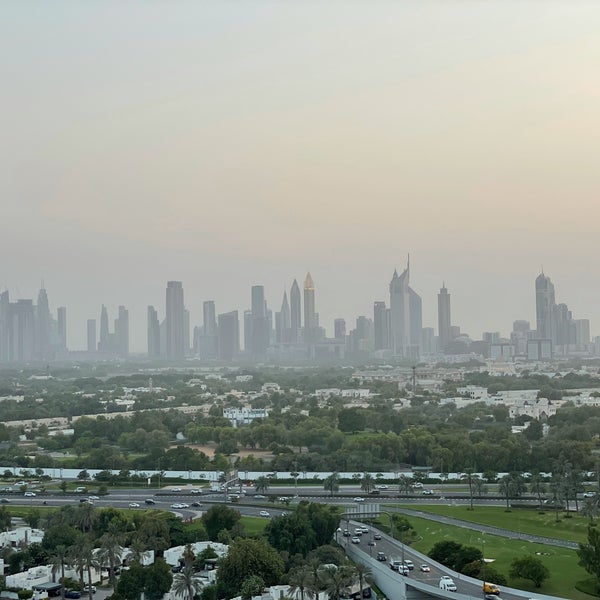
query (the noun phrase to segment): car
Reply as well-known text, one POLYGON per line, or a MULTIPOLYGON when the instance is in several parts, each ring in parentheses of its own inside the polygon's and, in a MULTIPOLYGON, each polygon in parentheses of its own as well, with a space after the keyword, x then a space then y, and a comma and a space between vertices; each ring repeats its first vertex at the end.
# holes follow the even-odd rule
POLYGON ((483 585, 483 593, 486 594, 490 594, 496 596, 500 595, 500 588, 494 584, 489 582, 484 582, 483 585))
POLYGON ((292 499, 284 496, 281 497, 278 497, 278 501, 283 503, 287 502, 291 500, 292 499))
POLYGON ((403 566, 404 566, 402 562, 402 561, 394 559, 395 560, 390 560, 390 564, 389 565, 392 570, 396 571, 400 571, 403 566))
POLYGON ((100 499, 99 496, 93 495, 88 496, 88 499, 91 500, 98 500, 100 499))
POLYGON ((185 503, 180 503, 180 508, 189 508, 189 504, 185 503))
POLYGON ((492 594, 484 594, 483 598, 485 599, 483 600, 502 600, 498 595, 492 594))
POLYGON ((74 491, 76 492, 74 493, 83 493, 87 492, 87 488, 84 486, 78 486, 80 487, 76 487, 74 491))
POLYGON ((139 508, 140 506, 140 504, 136 502, 132 502, 130 503, 129 504, 129 508, 139 508))
POLYGON ((373 536, 374 540, 382 540, 382 535, 378 533, 375 533, 373 536))
POLYGON ((413 487, 418 489, 423 488, 423 483, 421 482, 415 482, 413 485, 413 487))
POLYGON ((376 542, 372 540, 369 540, 368 545, 369 546, 375 546, 376 544, 376 542))
POLYGON ((171 505, 171 508, 177 509, 181 509, 182 507, 183 506, 179 503, 175 503, 171 505))
POLYGON ((149 498, 144 500, 145 504, 150 505, 154 505, 157 503, 152 499, 149 498))
POLYGON ((369 493, 370 496, 377 496, 381 493, 379 489, 374 489, 375 490, 371 490, 369 493))
POLYGON ((0 498, 0 503, 5 504, 5 503, 9 503, 9 500, 5 498, 0 498))
POLYGON ((259 513, 259 516, 264 517, 270 517, 270 513, 269 512, 265 510, 261 510, 259 513))
POLYGON ((354 497, 353 500, 355 502, 363 502, 366 500, 362 497, 354 497))
POLYGON ((237 499, 236 500, 240 498, 240 495, 238 494, 231 493, 230 495, 229 493, 229 498, 233 500, 233 499, 237 499))
POLYGON ((457 587, 452 578, 448 576, 442 576, 439 581, 439 589, 446 591, 453 591, 453 592, 457 591, 457 587))
POLYGON ((24 493, 24 497, 36 497, 36 493, 35 492, 27 491, 25 492, 24 493))
POLYGON ((173 492, 180 492, 183 490, 179 487, 174 487, 176 488, 171 488, 170 491, 173 492))
POLYGON ((343 532, 343 536, 346 537, 350 537, 352 535, 350 531, 347 529, 346 528, 343 532))
POLYGON ((360 544, 361 538, 357 536, 353 536, 351 539, 351 543, 354 544, 360 544))
POLYGON ((369 533, 369 531, 370 531, 368 527, 364 526, 360 527, 360 528, 363 534, 364 533, 369 533))
POLYGON ((89 499, 90 498, 80 498, 79 501, 81 503, 94 504, 94 501, 89 499))
POLYGON ((356 527, 354 531, 354 535, 359 536, 360 536, 364 533, 363 532, 361 527, 356 527))
POLYGON ((596 496, 596 493, 592 491, 586 491, 588 492, 584 492, 583 495, 584 498, 592 498, 596 496))
POLYGON ((193 507, 201 507, 202 505, 201 503, 196 501, 197 502, 192 502, 191 505, 193 507))
POLYGON ((91 586, 85 585, 82 590, 85 594, 89 594, 90 588, 93 594, 97 592, 96 586, 92 585, 91 586))
POLYGON ((73 590, 66 590, 64 594, 64 597, 70 599, 78 599, 81 597, 81 593, 79 591, 73 590))
POLYGON ((405 566, 410 570, 414 570, 414 565, 412 561, 408 559, 405 559, 404 562, 405 566))
POLYGON ((179 564, 179 565, 174 566, 171 568, 171 572, 174 573, 180 573, 183 569, 183 565, 179 564))
POLYGON ((384 552, 378 552, 376 557, 377 561, 384 562, 387 560, 387 557, 384 552))
POLYGON ((380 484, 382 485, 375 486, 380 490, 385 490, 389 489, 389 486, 384 484, 380 484))
POLYGON ((191 489, 190 490, 190 494, 199 494, 202 492, 198 489, 195 488, 191 489))
POLYGON ((431 489, 425 489, 422 491, 422 495, 434 495, 434 491, 431 489))
POLYGON ((261 494, 255 494, 254 497, 256 499, 266 499, 266 496, 261 494))
POLYGON ((425 573, 429 573, 431 571, 430 567, 426 564, 422 564, 421 566, 420 564, 420 571, 425 573))

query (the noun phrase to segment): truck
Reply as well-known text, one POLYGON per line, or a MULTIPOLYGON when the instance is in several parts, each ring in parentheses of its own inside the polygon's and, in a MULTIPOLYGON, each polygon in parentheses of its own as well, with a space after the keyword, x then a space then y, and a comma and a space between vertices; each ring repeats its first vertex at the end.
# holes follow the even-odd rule
POLYGON ((484 582, 483 585, 483 593, 486 594, 499 595, 500 593, 500 588, 494 584, 489 582, 484 582))
POLYGON ((453 580, 450 576, 441 576, 439 583, 439 589, 446 591, 450 591, 454 592, 457 591, 457 587, 453 580))

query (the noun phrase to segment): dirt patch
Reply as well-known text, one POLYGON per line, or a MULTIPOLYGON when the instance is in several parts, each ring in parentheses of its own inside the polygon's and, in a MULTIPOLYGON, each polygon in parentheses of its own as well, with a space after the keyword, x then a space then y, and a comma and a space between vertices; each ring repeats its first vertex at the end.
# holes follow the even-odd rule
MULTIPOLYGON (((274 455, 269 451, 246 449, 240 449, 234 456, 238 456, 241 458, 251 455, 266 460, 274 459, 274 455)), ((210 444, 187 444, 187 446, 202 452, 213 459, 217 445, 217 444, 212 443, 210 444)))

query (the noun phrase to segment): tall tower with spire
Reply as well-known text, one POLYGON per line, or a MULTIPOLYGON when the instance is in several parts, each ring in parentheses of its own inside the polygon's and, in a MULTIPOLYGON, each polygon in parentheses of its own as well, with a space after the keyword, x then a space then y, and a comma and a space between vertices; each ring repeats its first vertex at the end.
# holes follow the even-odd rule
POLYGON ((291 320, 290 309, 287 296, 287 292, 284 288, 283 298, 280 312, 276 313, 275 317, 276 325, 276 343, 287 343, 291 341, 291 320))
POLYGON ((451 309, 450 296, 444 282, 443 285, 438 295, 438 330, 440 350, 443 352, 445 348, 452 338, 451 333, 451 309))
POLYGON ((390 317, 391 347, 394 354, 406 358, 418 356, 419 352, 422 323, 422 304, 420 296, 410 287, 410 257, 409 255, 406 268, 399 276, 396 269, 389 286, 390 294, 390 317))
POLYGON ((308 272, 304 282, 304 341, 309 343, 314 341, 316 336, 316 331, 318 327, 318 319, 315 307, 315 287, 310 272, 308 272))
POLYGON ((302 313, 300 288, 296 279, 294 279, 290 292, 290 327, 291 331, 290 336, 290 341, 293 343, 297 343, 299 338, 299 333, 302 326, 301 313, 302 313))

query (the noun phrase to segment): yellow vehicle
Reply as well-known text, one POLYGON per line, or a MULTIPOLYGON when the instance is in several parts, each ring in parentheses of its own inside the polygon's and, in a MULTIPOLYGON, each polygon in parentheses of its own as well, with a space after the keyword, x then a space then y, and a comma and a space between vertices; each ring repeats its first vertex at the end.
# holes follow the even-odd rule
POLYGON ((483 593, 486 594, 491 594, 498 595, 500 594, 500 590, 495 584, 487 582, 483 582, 483 593))

